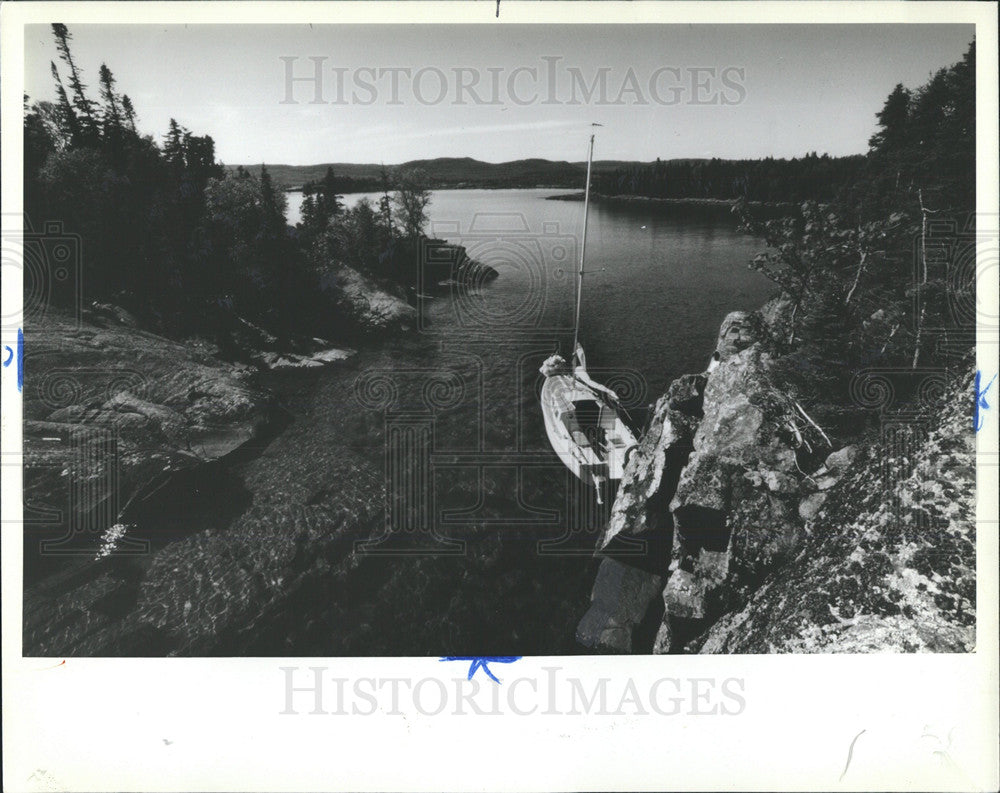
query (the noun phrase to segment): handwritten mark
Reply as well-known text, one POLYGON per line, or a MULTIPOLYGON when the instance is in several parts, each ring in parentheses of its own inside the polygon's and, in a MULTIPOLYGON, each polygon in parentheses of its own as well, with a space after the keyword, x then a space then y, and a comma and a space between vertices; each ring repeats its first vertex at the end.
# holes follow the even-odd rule
POLYGON ((849 746, 849 750, 845 766, 838 780, 842 782, 846 774, 852 761, 855 745, 860 736, 867 731, 863 728, 854 738, 849 746))
POLYGON ((32 775, 28 777, 28 782, 34 782, 37 788, 39 786, 43 789, 56 792, 63 790, 53 775, 45 769, 36 769, 32 775))
POLYGON ((519 660, 521 656, 449 656, 438 659, 441 661, 462 661, 471 662, 467 679, 471 680, 477 670, 481 668, 489 678, 500 684, 501 682, 492 672, 489 668, 488 663, 503 663, 508 664, 519 660))
POLYGON ((940 766, 960 775, 963 779, 963 785, 971 788, 975 786, 969 776, 959 764, 955 761, 950 752, 953 747, 953 738, 956 727, 949 729, 946 742, 935 732, 931 732, 931 725, 925 725, 920 739, 928 738, 935 741, 939 747, 931 750, 931 755, 935 757, 940 766))
POLYGON ((500 4, 501 0, 497 0, 496 7, 496 18, 499 18, 500 10, 500 4))
MULTIPOLYGON (((23 387, 23 372, 24 342, 23 329, 18 328, 17 351, 16 355, 17 363, 17 388, 20 393, 23 387)), ((11 365, 15 357, 14 350, 8 345, 3 345, 7 354, 2 365, 5 369, 11 365)))
POLYGON ((45 671, 58 668, 66 664, 66 660, 64 659, 58 664, 51 666, 42 668, 34 671, 45 671))
POLYGON ((997 378, 996 373, 985 387, 981 387, 981 372, 977 370, 975 376, 975 381, 976 399, 974 405, 974 429, 977 433, 981 429, 985 421, 985 416, 981 416, 981 411, 989 410, 990 406, 986 399, 986 394, 997 378))

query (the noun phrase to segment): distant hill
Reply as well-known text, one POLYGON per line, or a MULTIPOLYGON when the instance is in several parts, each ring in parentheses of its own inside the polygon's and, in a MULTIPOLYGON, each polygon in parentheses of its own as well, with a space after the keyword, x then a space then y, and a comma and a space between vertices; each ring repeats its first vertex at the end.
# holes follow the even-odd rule
MULTIPOLYGON (((466 157, 416 160, 386 167, 390 168, 420 169, 426 173, 432 188, 475 188, 533 187, 572 188, 581 186, 584 179, 586 162, 552 161, 536 158, 499 163, 490 163, 466 157)), ((307 182, 321 180, 329 166, 344 184, 344 190, 349 188, 361 191, 375 191, 379 189, 382 164, 326 163, 310 165, 267 164, 267 168, 275 184, 286 190, 299 188, 307 182)), ((621 161, 599 161, 592 164, 595 174, 610 172, 627 165, 640 165, 621 161)), ((254 173, 260 168, 257 164, 243 166, 254 173)), ((231 172, 239 166, 228 166, 231 172)))
MULTIPOLYGON (((860 155, 845 157, 818 156, 814 152, 801 158, 741 160, 686 158, 649 162, 606 160, 593 162, 592 188, 608 195, 628 194, 661 198, 713 198, 730 200, 740 197, 767 202, 830 200, 859 167, 863 159, 860 155)), ((534 158, 495 163, 465 157, 416 160, 385 167, 424 171, 430 189, 481 188, 545 188, 581 190, 585 181, 586 163, 549 160, 534 158)), ((306 166, 267 164, 274 183, 284 190, 298 189, 308 182, 318 182, 332 167, 339 193, 377 192, 382 189, 381 164, 325 163, 306 166)), ((259 165, 245 167, 254 172, 259 171, 259 165)))

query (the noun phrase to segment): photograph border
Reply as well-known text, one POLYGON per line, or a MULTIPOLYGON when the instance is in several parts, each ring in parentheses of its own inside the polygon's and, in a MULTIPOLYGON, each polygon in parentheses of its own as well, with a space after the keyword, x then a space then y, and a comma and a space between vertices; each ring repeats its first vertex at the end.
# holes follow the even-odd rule
MULTIPOLYGON (((167 790, 703 790, 856 790, 997 789, 998 752, 998 413, 992 409, 977 441, 977 650, 964 655, 560 656, 513 659, 365 658, 233 658, 149 659, 29 658, 22 657, 21 396, 9 369, 2 370, 3 513, 2 558, 4 788, 9 791, 167 790), (408 695, 369 714, 341 706, 359 680, 389 681, 403 678, 424 685, 426 700, 408 695), (648 707, 574 712, 568 702, 576 680, 588 698, 604 684, 613 703, 636 696, 648 707), (473 678, 501 699, 496 711, 454 710, 473 678), (665 680, 661 702, 680 700, 673 708, 649 708, 650 694, 665 680), (326 692, 320 702, 310 668, 320 669, 326 692), (442 689, 449 707, 428 707, 442 689)), ((479 2, 329 3, 3 3, 2 19, 3 216, 22 211, 22 145, 23 27, 41 22, 181 24, 370 23, 455 24, 674 24, 973 23, 977 29, 977 213, 998 217, 997 5, 984 3, 818 2, 515 2, 479 2)), ((998 290, 995 246, 979 240, 979 260, 995 259, 976 292, 996 310, 998 290)), ((998 341, 995 327, 977 338, 977 366, 985 373, 996 372, 998 341)), ((3 292, 21 294, 21 282, 5 268, 3 292)), ((18 343, 5 326, 3 344, 18 343)))

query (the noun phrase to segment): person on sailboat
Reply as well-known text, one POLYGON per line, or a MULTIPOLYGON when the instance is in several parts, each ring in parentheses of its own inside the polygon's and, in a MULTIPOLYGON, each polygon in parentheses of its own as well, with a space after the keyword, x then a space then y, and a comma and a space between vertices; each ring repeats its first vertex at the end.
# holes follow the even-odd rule
POLYGON ((548 377, 560 375, 572 377, 588 387, 606 395, 615 402, 619 402, 619 396, 615 391, 595 381, 589 377, 584 366, 580 363, 572 369, 562 356, 555 354, 545 360, 539 370, 544 375, 548 377))

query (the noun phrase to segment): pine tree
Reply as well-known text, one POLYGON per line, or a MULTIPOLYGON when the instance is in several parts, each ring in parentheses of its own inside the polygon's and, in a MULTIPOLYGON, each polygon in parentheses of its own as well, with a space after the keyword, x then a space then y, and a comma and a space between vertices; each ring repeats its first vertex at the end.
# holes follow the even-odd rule
POLYGON ((322 202, 323 213, 328 220, 340 214, 343 208, 341 200, 342 196, 337 194, 337 180, 332 169, 329 165, 319 188, 322 202))
POLYGON ((169 122, 169 129, 165 139, 163 150, 166 161, 176 168, 183 168, 185 161, 185 139, 189 134, 175 119, 171 118, 169 122))
POLYGON ((120 135, 122 124, 122 114, 119 104, 119 100, 115 92, 115 80, 111 71, 103 62, 99 70, 100 92, 104 105, 103 112, 103 130, 105 137, 112 135, 120 135))
POLYGON ((311 192, 304 192, 300 213, 302 218, 297 225, 300 230, 306 232, 307 235, 316 227, 316 209, 314 197, 311 192))
POLYGON ((69 44, 71 37, 65 24, 53 23, 52 27, 60 57, 66 64, 70 71, 70 85, 73 95, 73 107, 79 120, 79 127, 85 143, 91 144, 97 141, 98 127, 95 111, 95 103, 86 96, 86 86, 82 81, 79 70, 73 59, 69 44))
POLYGON ((134 110, 133 105, 128 95, 123 95, 121 101, 123 114, 129 130, 134 134, 136 133, 136 114, 134 110))
POLYGON ((72 145, 80 145, 81 139, 81 132, 78 118, 69 100, 56 66, 54 62, 50 62, 51 71, 56 87, 56 92, 59 102, 60 114, 64 133, 72 145))
POLYGON ((190 175, 198 185, 198 189, 202 191, 209 178, 222 178, 224 171, 215 160, 215 147, 213 138, 209 136, 199 136, 188 134, 184 136, 184 159, 190 175))
POLYGON ((900 146, 906 138, 912 94, 901 83, 896 85, 884 104, 883 109, 876 115, 879 125, 879 130, 869 139, 869 146, 874 152, 883 151, 900 146))

